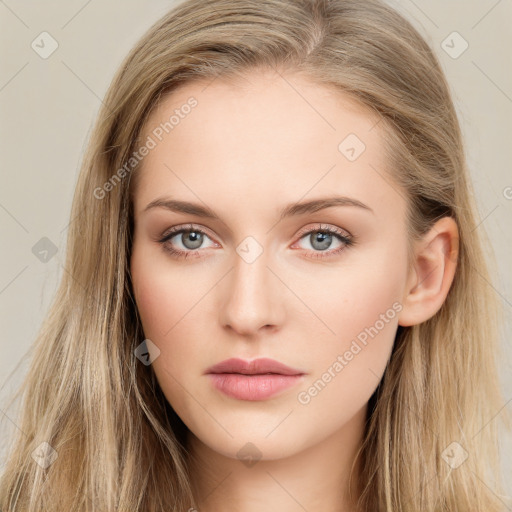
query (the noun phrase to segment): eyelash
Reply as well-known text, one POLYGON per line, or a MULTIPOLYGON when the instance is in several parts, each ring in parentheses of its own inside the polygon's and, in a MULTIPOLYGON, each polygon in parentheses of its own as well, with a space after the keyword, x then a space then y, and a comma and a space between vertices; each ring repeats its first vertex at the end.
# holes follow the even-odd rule
MULTIPOLYGON (((319 227, 302 232, 300 234, 299 240, 313 233, 328 233, 336 236, 344 245, 335 250, 317 251, 313 251, 314 255, 307 256, 313 258, 329 258, 337 255, 347 248, 355 245, 355 237, 352 235, 347 235, 338 228, 329 226, 323 227, 320 225, 319 227)), ((168 232, 158 241, 163 247, 166 252, 170 253, 173 257, 185 259, 192 255, 197 258, 201 249, 189 250, 185 251, 173 248, 167 242, 172 238, 178 234, 192 232, 199 233, 208 236, 206 232, 198 227, 191 224, 184 227, 173 228, 168 232)))

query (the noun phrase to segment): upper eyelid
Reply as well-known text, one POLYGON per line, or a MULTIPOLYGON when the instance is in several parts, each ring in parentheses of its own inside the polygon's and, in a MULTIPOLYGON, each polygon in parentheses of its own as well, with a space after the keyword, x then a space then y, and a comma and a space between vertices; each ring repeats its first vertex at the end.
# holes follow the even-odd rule
POLYGON ((345 236, 348 238, 353 236, 349 231, 343 228, 336 226, 330 225, 323 223, 318 223, 317 226, 319 227, 307 227, 303 228, 298 232, 297 236, 303 237, 302 236, 311 232, 320 231, 326 231, 341 235, 341 236, 345 236), (342 233, 338 233, 341 231, 342 233))
POLYGON ((187 224, 174 226, 165 231, 161 238, 166 238, 171 235, 186 231, 192 231, 196 230, 209 235, 209 230, 201 226, 192 224, 187 224))

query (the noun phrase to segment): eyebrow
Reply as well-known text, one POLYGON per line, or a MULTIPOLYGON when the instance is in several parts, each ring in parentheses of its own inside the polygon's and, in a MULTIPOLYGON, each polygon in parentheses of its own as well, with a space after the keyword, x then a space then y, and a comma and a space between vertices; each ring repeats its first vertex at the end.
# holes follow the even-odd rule
MULTIPOLYGON (((348 206, 356 207, 374 213, 372 209, 357 199, 341 196, 333 196, 331 197, 321 198, 300 203, 292 203, 281 210, 279 222, 288 217, 312 213, 331 207, 348 206)), ((149 203, 142 212, 155 208, 161 208, 179 213, 183 213, 205 218, 220 220, 219 216, 215 212, 209 208, 199 204, 167 198, 157 198, 149 203)))

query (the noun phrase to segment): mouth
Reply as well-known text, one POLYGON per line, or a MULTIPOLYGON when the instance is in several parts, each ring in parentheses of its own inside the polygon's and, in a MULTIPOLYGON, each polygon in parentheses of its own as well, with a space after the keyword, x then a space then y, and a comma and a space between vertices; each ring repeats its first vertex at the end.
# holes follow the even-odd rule
POLYGON ((274 360, 266 358, 262 358, 251 361, 245 361, 241 359, 229 359, 209 368, 206 372, 213 386, 218 390, 229 397, 241 400, 253 401, 264 400, 279 394, 302 381, 305 374, 302 370, 296 369, 274 360))

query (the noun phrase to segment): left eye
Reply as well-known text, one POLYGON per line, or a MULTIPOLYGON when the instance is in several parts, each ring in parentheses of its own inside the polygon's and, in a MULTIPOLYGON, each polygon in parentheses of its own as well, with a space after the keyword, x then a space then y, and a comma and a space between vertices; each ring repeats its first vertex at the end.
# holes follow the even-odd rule
POLYGON ((315 231, 309 231, 306 235, 302 236, 300 240, 304 239, 309 242, 312 249, 320 251, 324 251, 330 248, 333 242, 333 237, 338 239, 339 243, 346 242, 341 235, 336 234, 331 232, 327 230, 320 231, 319 229, 315 231))
POLYGON ((355 243, 353 236, 343 231, 338 228, 329 226, 323 227, 320 225, 318 228, 309 230, 303 233, 299 240, 306 239, 312 248, 311 255, 308 257, 317 258, 325 258, 337 255, 346 248, 351 246, 355 243), (336 248, 328 250, 331 246, 333 241, 333 237, 337 239, 341 244, 336 248))

